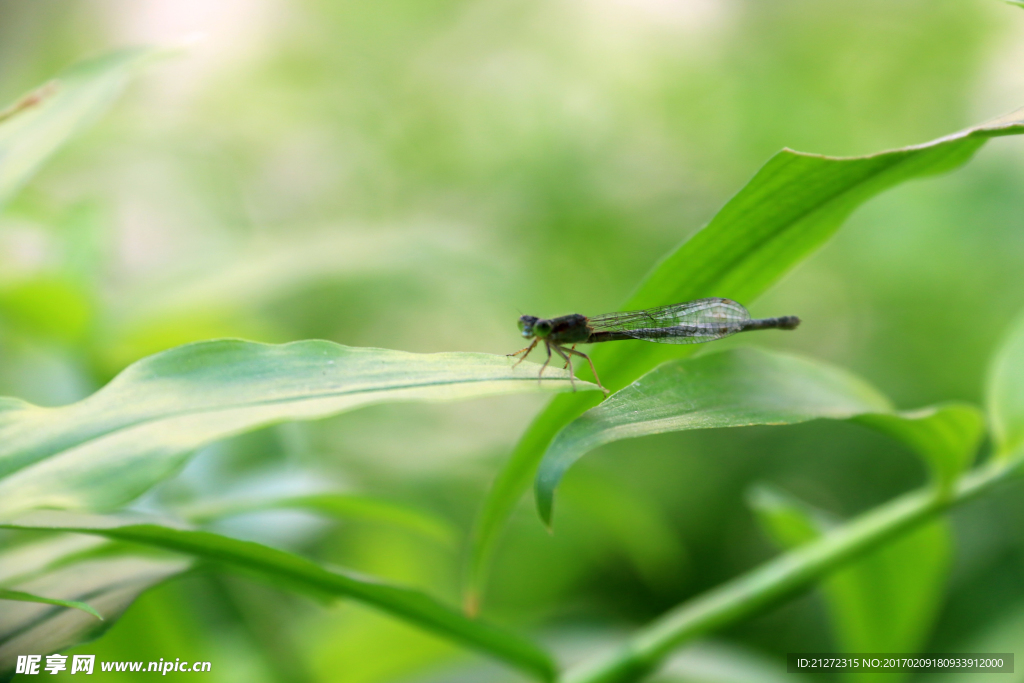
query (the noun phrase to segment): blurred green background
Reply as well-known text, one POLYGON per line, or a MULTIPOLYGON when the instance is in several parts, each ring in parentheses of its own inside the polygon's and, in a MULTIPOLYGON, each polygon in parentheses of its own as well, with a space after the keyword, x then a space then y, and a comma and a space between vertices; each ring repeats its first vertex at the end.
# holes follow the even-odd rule
MULTIPOLYGON (((1024 105, 1024 12, 993 0, 770 0, 385 0, 374 3, 285 0, 1 0, 0 5, 0 102, 10 102, 81 57, 135 44, 187 45, 180 54, 150 66, 107 116, 61 152, 0 216, 0 393, 54 406, 87 396, 135 359, 187 341, 227 336, 274 342, 309 338, 414 351, 515 351, 517 316, 614 311, 655 261, 702 225, 779 148, 849 156, 928 140, 1024 105)), ((814 424, 670 435, 607 446, 575 468, 566 481, 557 534, 546 534, 526 500, 504 539, 484 613, 538 634, 571 660, 774 554, 743 500, 755 482, 768 481, 839 515, 853 515, 925 480, 920 463, 894 443, 849 424, 814 424)), ((907 408, 949 399, 983 402, 984 367, 1012 317, 1024 307, 1024 139, 991 142, 963 171, 898 188, 858 211, 835 240, 750 308, 755 315, 800 315, 800 332, 723 341, 790 348, 850 368, 907 408)), ((200 571, 146 593, 104 638, 75 650, 108 659, 211 659, 213 681, 343 682, 520 680, 429 635, 351 604, 326 607, 244 579, 200 571)), ((217 494, 351 489, 423 507, 452 520, 466 534, 488 484, 544 397, 520 396, 440 406, 380 406, 322 422, 274 427, 206 449, 177 477, 138 502, 143 507, 217 494)), ((956 558, 926 651, 1007 650, 1024 641, 1024 504, 1008 490, 955 513, 956 558)), ((462 551, 383 526, 327 523, 298 513, 273 512, 236 518, 221 530, 427 589, 456 602, 462 551)), ((821 599, 813 593, 722 635, 707 656, 753 667, 735 680, 771 679, 786 652, 835 650, 821 599)))

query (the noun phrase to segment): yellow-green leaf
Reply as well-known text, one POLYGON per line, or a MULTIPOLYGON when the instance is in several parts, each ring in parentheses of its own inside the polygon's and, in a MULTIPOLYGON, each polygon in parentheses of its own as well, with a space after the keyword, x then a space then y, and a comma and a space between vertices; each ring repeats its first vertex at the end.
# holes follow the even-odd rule
POLYGON ((153 50, 140 48, 119 51, 76 64, 59 74, 56 78, 0 112, 0 208, 4 205, 37 171, 62 146, 101 115, 120 94, 137 68, 153 54, 153 50))
MULTIPOLYGON (((232 339, 187 345, 157 354, 130 366, 104 388, 80 402, 60 408, 42 408, 14 399, 0 399, 0 515, 7 516, 33 507, 111 509, 135 497, 176 470, 194 450, 213 441, 277 422, 321 418, 368 405, 387 402, 444 401, 511 393, 571 391, 568 373, 553 368, 539 382, 537 365, 525 362, 517 367, 506 357, 475 353, 415 354, 389 350, 347 347, 325 341, 307 341, 273 346, 232 339)), ((575 381, 576 390, 597 389, 593 384, 575 381)))
POLYGON ((89 605, 80 601, 51 598, 20 591, 4 589, 0 588, 0 600, 16 601, 46 604, 81 610, 91 615, 100 620, 103 619, 102 615, 89 605))

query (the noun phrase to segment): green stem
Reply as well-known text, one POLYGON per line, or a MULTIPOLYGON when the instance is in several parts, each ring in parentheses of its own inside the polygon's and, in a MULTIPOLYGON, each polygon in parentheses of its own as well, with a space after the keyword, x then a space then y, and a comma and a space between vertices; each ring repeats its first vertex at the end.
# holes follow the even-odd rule
POLYGON ((942 512, 987 490, 1006 479, 1024 463, 1023 457, 1010 461, 995 461, 962 477, 950 493, 943 496, 928 488, 908 493, 866 513, 810 544, 786 553, 748 573, 721 585, 665 614, 613 652, 583 663, 566 672, 562 679, 563 683, 632 683, 651 673, 676 648, 701 636, 736 623, 766 609, 808 586, 830 572, 891 539, 933 518, 942 512))

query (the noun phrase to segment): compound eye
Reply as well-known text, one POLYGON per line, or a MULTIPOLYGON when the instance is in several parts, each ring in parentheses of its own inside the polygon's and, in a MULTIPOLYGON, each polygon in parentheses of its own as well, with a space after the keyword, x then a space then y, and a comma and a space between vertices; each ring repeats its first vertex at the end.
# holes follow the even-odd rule
POLYGON ((551 331, 551 326, 550 322, 546 321, 538 321, 534 326, 534 331, 537 336, 542 337, 546 337, 551 331))
POLYGON ((536 316, 524 315, 518 319, 518 327, 523 337, 528 338, 532 337, 534 334, 534 324, 537 320, 536 316))

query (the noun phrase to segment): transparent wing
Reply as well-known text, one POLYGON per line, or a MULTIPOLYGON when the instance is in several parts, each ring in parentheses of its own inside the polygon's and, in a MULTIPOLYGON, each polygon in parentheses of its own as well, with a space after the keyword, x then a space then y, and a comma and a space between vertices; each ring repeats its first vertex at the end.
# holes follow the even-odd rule
POLYGON ((707 342, 725 337, 745 329, 745 323, 751 319, 747 310, 737 302, 723 298, 709 298, 637 311, 605 314, 588 318, 588 323, 598 337, 644 340, 665 343, 683 344, 707 342))

